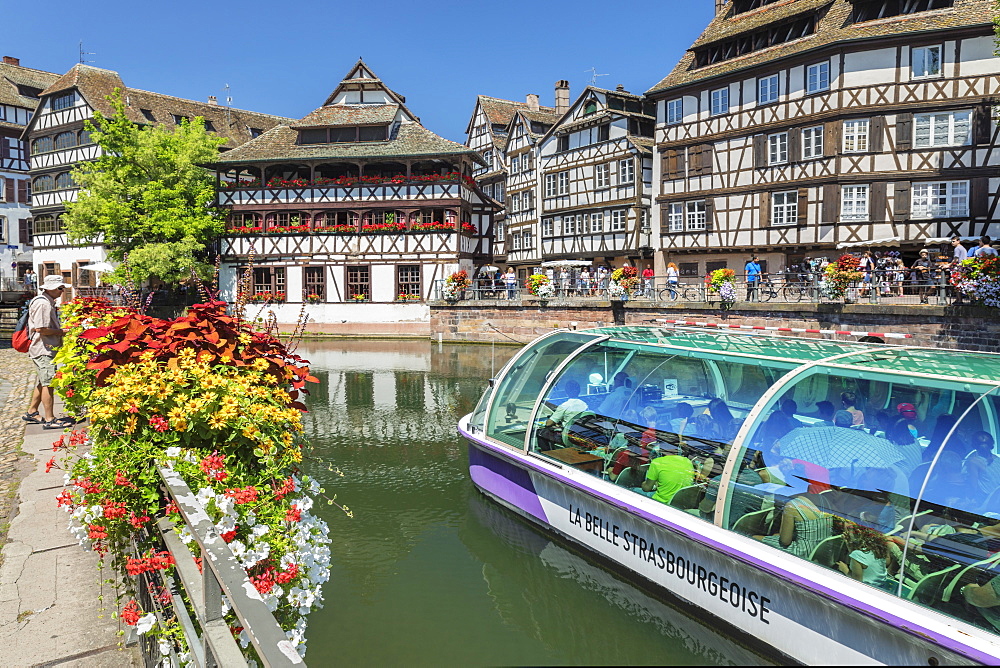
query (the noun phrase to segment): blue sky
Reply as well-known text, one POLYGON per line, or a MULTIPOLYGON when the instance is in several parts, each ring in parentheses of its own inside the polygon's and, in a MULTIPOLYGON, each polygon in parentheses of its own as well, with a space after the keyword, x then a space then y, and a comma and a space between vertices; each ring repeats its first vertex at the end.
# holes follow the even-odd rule
POLYGON ((666 75, 712 17, 714 0, 682 0, 594 2, 583 1, 483 3, 475 2, 322 2, 303 0, 293 3, 271 1, 140 3, 109 0, 89 4, 52 0, 43 7, 31 2, 0 2, 5 27, 0 54, 20 57, 22 65, 62 73, 78 61, 80 39, 94 65, 118 71, 128 86, 194 99, 224 98, 224 86, 229 83, 235 107, 299 118, 320 105, 360 55, 391 88, 407 97, 407 104, 428 128, 450 139, 462 141, 477 93, 522 101, 527 93, 539 93, 542 105, 551 105, 555 80, 568 79, 573 100, 590 81, 589 67, 609 76, 598 77, 598 86, 613 88, 619 83, 632 92, 643 92, 666 75))

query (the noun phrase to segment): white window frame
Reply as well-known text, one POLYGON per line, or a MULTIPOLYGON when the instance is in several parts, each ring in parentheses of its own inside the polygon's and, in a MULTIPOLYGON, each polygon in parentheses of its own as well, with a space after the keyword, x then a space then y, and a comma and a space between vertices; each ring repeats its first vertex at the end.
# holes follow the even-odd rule
POLYGON ((534 206, 533 190, 528 190, 523 192, 522 193, 522 211, 529 211, 533 210, 534 206))
POLYGON ((612 232, 625 231, 627 227, 627 211, 623 209, 616 209, 611 212, 611 221, 610 228, 612 232))
POLYGON ((870 220, 869 206, 870 202, 870 186, 866 184, 864 185, 845 185, 841 187, 841 207, 840 220, 843 222, 853 222, 866 221, 870 220))
POLYGON ((666 101, 666 115, 665 122, 669 125, 675 125, 683 122, 683 98, 666 101))
POLYGON ((802 148, 802 159, 812 159, 819 158, 824 156, 824 126, 821 125, 808 128, 802 130, 801 144, 802 148))
POLYGON ((610 173, 610 163, 602 163, 595 165, 595 188, 600 189, 607 188, 611 186, 610 173))
POLYGON ((968 180, 958 181, 916 182, 912 183, 911 198, 911 219, 948 218, 964 218, 969 216, 969 196, 970 184, 968 180))
POLYGON ((569 170, 565 170, 557 173, 557 195, 565 195, 569 194, 569 170))
POLYGON ((943 76, 943 49, 941 45, 931 45, 919 47, 911 47, 910 60, 911 58, 911 79, 918 79, 937 78, 943 76), (936 70, 932 68, 936 64, 936 70))
POLYGON ((914 130, 913 147, 928 148, 968 145, 971 141, 972 112, 967 110, 949 112, 918 114, 914 115, 913 126, 914 130))
POLYGON ((543 237, 553 237, 555 233, 554 223, 552 218, 543 218, 542 221, 541 231, 543 237))
POLYGON ((864 153, 869 151, 869 131, 870 123, 869 119, 855 119, 843 121, 843 153, 864 153))
POLYGON ((781 132, 768 135, 768 165, 775 165, 787 163, 789 159, 788 152, 788 132, 781 132))
POLYGON ((511 174, 517 174, 520 170, 520 156, 513 156, 510 160, 510 170, 509 170, 511 174))
POLYGON ((562 232, 564 236, 573 235, 577 235, 577 223, 575 215, 566 215, 562 217, 562 232))
POLYGON ((685 229, 688 231, 704 231, 707 226, 706 200, 696 200, 694 201, 689 201, 685 203, 685 229))
POLYGON ((497 223, 496 226, 495 238, 497 242, 501 242, 505 240, 505 225, 502 223, 497 223))
POLYGON ((808 66, 806 69, 806 78, 805 85, 807 94, 811 94, 828 91, 830 88, 830 61, 823 61, 808 66))
POLYGON ((685 202, 675 202, 668 205, 668 232, 676 233, 677 232, 683 232, 685 228, 685 202))
POLYGON ((725 87, 710 91, 710 107, 712 116, 727 114, 729 111, 729 87, 725 87))
POLYGON ((521 233, 522 239, 522 248, 527 250, 528 249, 532 249, 534 246, 534 241, 533 234, 530 230, 526 230, 521 233))
POLYGON ((777 101, 780 94, 780 80, 778 74, 758 78, 758 104, 769 104, 777 101))
POLYGON ((516 231, 512 231, 510 235, 511 250, 521 250, 521 234, 516 231))
POLYGON ((595 212, 590 215, 590 227, 591 233, 602 233, 604 230, 604 212, 595 212))
POLYGON ((784 191, 771 194, 771 214, 770 225, 775 227, 784 226, 792 226, 798 224, 798 191, 784 191))
POLYGON ((620 160, 618 165, 619 177, 619 184, 629 184, 634 183, 635 177, 635 168, 634 161, 631 159, 620 160))
POLYGON ((558 191, 557 180, 557 174, 545 174, 545 197, 552 197, 557 196, 558 191))
POLYGON ((510 195, 509 200, 508 208, 512 213, 516 213, 520 211, 520 204, 521 202, 520 193, 514 193, 510 195))

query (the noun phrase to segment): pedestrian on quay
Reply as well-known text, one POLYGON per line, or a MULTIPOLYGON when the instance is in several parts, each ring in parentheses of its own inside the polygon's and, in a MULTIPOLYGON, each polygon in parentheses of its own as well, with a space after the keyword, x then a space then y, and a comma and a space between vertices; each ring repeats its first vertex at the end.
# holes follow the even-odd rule
POLYGON ((654 271, 651 264, 647 264, 642 273, 643 289, 644 295, 647 299, 651 299, 653 296, 653 287, 654 271))
POLYGON ((757 256, 753 256, 750 261, 746 263, 745 267, 746 281, 747 286, 746 293, 746 299, 751 302, 757 300, 757 289, 761 276, 761 268, 757 256))
POLYGON ((517 277, 516 273, 512 267, 509 267, 505 275, 505 279, 507 290, 507 297, 509 300, 513 300, 517 298, 517 277))
POLYGON ((55 375, 54 355, 62 343, 64 334, 59 319, 56 299, 61 297, 65 289, 71 286, 63 281, 61 275, 47 275, 41 287, 41 294, 33 298, 28 304, 28 333, 30 337, 29 357, 36 367, 37 382, 32 394, 28 410, 22 419, 29 423, 42 424, 44 429, 61 429, 73 424, 73 420, 69 418, 54 419, 53 393, 51 385, 55 375))
POLYGON ((33 269, 29 266, 26 270, 22 278, 22 281, 25 291, 35 291, 37 287, 37 278, 33 269))
MULTIPOLYGON (((960 237, 956 235, 951 238, 951 243, 953 247, 953 252, 950 270, 955 270, 959 269, 963 261, 968 258, 968 252, 965 248, 960 237)), ((954 298, 953 304, 958 305, 963 304, 963 294, 952 286, 954 298)))
POLYGON ((992 242, 991 237, 983 235, 979 240, 979 245, 975 253, 975 257, 982 259, 988 256, 998 256, 998 253, 996 249, 992 247, 991 242, 992 242))

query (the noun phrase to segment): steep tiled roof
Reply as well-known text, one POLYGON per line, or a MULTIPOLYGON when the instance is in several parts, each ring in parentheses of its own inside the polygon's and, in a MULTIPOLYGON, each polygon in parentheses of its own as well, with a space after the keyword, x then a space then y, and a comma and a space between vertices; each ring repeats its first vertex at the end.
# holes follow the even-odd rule
POLYGON ((490 120, 491 124, 508 125, 515 112, 526 111, 529 113, 554 113, 554 109, 550 107, 539 106, 539 112, 535 112, 530 109, 526 102, 519 102, 495 98, 483 95, 478 95, 478 101, 484 112, 490 120))
POLYGON ((58 78, 57 74, 0 62, 0 103, 34 110, 38 103, 38 98, 24 96, 19 93, 18 86, 26 86, 40 91, 49 86, 58 78))
POLYGON ((731 17, 732 2, 719 16, 715 17, 669 75, 648 90, 648 94, 737 72, 788 56, 814 50, 840 42, 898 36, 935 30, 979 26, 987 28, 992 25, 994 9, 992 0, 955 0, 954 7, 890 17, 883 19, 852 23, 852 0, 790 0, 731 17), (725 61, 695 69, 695 50, 702 47, 749 32, 769 24, 816 11, 819 19, 814 34, 725 61))
POLYGON ((126 114, 134 123, 147 124, 157 123, 170 127, 175 126, 179 117, 191 118, 201 116, 211 123, 213 132, 229 141, 223 147, 232 148, 249 141, 256 130, 265 131, 281 123, 288 123, 292 119, 227 107, 212 103, 195 101, 126 87, 117 72, 82 64, 78 64, 42 92, 44 96, 76 88, 91 107, 105 115, 113 115, 114 109, 106 98, 119 88, 126 103, 126 114))
POLYGON ((332 105, 319 108, 291 126, 295 128, 306 127, 324 127, 344 125, 375 124, 387 124, 394 119, 400 107, 396 104, 388 104, 386 105, 332 105))
POLYGON ((475 161, 485 164, 477 152, 464 145, 442 138, 419 124, 412 122, 402 124, 394 139, 382 142, 365 142, 314 144, 297 145, 298 132, 287 125, 280 125, 244 145, 220 155, 220 159, 214 164, 224 164, 305 160, 380 158, 428 158, 441 155, 468 155, 475 161))
POLYGON ((324 106, 331 106, 339 93, 346 89, 360 88, 365 90, 378 89, 382 90, 399 105, 408 117, 419 122, 419 118, 412 114, 405 105, 405 97, 392 90, 363 62, 360 58, 325 101, 324 106))

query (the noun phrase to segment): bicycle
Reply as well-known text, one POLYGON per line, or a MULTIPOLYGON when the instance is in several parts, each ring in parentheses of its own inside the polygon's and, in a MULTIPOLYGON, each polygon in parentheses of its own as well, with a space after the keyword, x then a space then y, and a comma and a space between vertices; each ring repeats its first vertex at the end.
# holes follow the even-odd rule
POLYGON ((810 288, 804 283, 792 283, 784 286, 782 290, 782 296, 785 302, 800 302, 804 299, 808 299, 810 295, 810 288))
POLYGON ((779 291, 777 287, 770 281, 761 281, 757 287, 757 296, 760 302, 767 302, 774 298, 778 297, 779 291))
POLYGON ((676 285, 668 285, 667 287, 661 288, 657 294, 658 301, 676 301, 680 295, 681 287, 675 284, 676 285))

